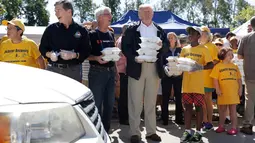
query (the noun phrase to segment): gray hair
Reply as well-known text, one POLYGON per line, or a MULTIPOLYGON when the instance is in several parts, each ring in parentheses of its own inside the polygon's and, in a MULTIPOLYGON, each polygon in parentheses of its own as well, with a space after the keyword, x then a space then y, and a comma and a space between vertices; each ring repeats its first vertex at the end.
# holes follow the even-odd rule
POLYGON ((148 4, 143 4, 139 6, 138 11, 138 15, 140 19, 141 19, 140 13, 141 15, 141 10, 145 8, 150 8, 152 11, 154 13, 152 5, 148 4))
POLYGON ((95 10, 95 16, 97 21, 99 17, 99 16, 103 14, 104 14, 105 9, 106 10, 111 13, 111 9, 110 8, 105 6, 102 6, 100 7, 95 10))

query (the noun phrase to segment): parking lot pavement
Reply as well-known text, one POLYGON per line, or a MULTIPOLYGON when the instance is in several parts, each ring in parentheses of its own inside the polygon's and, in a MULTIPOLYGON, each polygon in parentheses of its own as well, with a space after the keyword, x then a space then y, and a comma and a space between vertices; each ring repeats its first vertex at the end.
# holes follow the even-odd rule
MULTIPOLYGON (((255 135, 249 136, 247 136, 241 133, 239 133, 235 136, 231 136, 224 133, 218 134, 211 130, 204 134, 203 141, 205 143, 255 143, 255 135)), ((184 130, 184 126, 179 126, 175 124, 176 123, 170 121, 169 125, 167 126, 162 126, 159 121, 158 123, 157 121, 157 134, 161 136, 162 140, 162 142, 160 143, 180 143, 180 138, 184 130)), ((112 123, 112 129, 110 135, 111 138, 113 143, 129 143, 129 126, 119 125, 117 120, 113 120, 112 123)), ((145 139, 145 131, 144 124, 145 123, 141 122, 142 139, 142 143, 156 143, 151 141, 145 139)), ((214 126, 217 126, 217 122, 215 122, 214 126)), ((255 125, 252 130, 255 131, 255 125)), ((242 119, 239 119, 240 124, 242 119)), ((193 125, 195 125, 195 122, 193 122, 193 125)))

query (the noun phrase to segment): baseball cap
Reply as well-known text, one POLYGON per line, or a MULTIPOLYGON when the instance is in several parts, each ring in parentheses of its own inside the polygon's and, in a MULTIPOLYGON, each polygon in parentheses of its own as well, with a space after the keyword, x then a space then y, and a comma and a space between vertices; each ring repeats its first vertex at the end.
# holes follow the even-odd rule
POLYGON ((2 21, 2 25, 3 25, 7 26, 9 24, 13 24, 11 25, 18 26, 24 33, 25 29, 25 26, 21 19, 13 19, 10 21, 4 20, 2 21))
POLYGON ((210 29, 206 26, 201 26, 201 30, 202 32, 206 32, 211 33, 210 29))
POLYGON ((222 39, 220 38, 216 38, 218 39, 214 39, 216 40, 212 43, 217 44, 222 44, 223 46, 224 43, 222 39))
POLYGON ((234 41, 234 40, 238 41, 239 40, 235 37, 237 36, 234 36, 230 38, 230 41, 234 41))
POLYGON ((202 32, 200 28, 195 26, 189 26, 191 27, 187 27, 186 30, 189 34, 191 29, 192 29, 196 31, 201 35, 202 35, 202 32))
POLYGON ((181 34, 180 33, 179 38, 187 38, 187 35, 185 34, 181 34))

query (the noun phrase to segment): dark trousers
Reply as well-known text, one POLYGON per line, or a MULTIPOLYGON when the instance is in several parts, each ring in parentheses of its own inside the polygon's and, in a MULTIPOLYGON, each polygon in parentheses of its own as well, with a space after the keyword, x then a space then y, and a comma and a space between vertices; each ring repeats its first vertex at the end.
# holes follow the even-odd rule
POLYGON ((63 68, 56 67, 51 65, 52 64, 49 64, 46 69, 49 71, 50 71, 64 75, 73 79, 79 82, 82 82, 82 71, 81 66, 82 68, 81 64, 75 65, 69 67, 63 68))
POLYGON ((129 117, 128 116, 128 77, 127 75, 123 73, 119 73, 120 77, 120 92, 118 106, 119 121, 120 123, 123 122, 121 123, 128 121, 129 117))
POLYGON ((175 113, 176 121, 181 121, 183 120, 183 116, 182 97, 181 91, 182 87, 182 78, 180 77, 166 77, 162 79, 161 78, 162 93, 163 99, 161 109, 162 107, 162 118, 163 122, 168 122, 169 114, 168 105, 169 107, 169 98, 171 94, 172 89, 172 85, 174 89, 175 103, 175 113))
POLYGON ((88 82, 89 87, 94 95, 94 98, 96 106, 102 119, 103 124, 106 131, 107 132, 109 132, 110 128, 110 125, 112 116, 112 112, 115 100, 115 78, 116 72, 113 70, 109 70, 101 68, 93 67, 91 66, 89 71, 88 78, 89 81, 88 82))

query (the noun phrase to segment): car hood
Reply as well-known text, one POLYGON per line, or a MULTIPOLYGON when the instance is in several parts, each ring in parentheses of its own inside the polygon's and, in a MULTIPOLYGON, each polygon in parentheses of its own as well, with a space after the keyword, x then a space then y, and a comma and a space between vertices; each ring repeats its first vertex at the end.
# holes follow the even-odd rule
POLYGON ((48 71, 30 67, 0 62, 0 105, 16 104, 37 103, 41 103, 64 102, 74 104, 85 99, 92 95, 91 91, 87 87, 80 83, 68 77, 55 73, 48 71))

